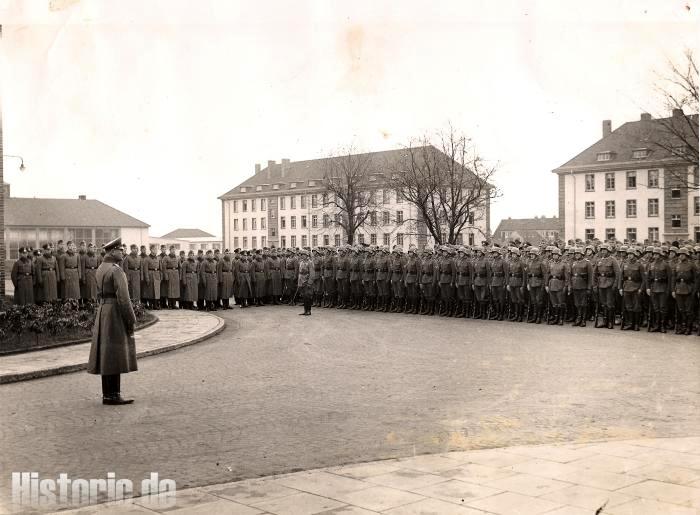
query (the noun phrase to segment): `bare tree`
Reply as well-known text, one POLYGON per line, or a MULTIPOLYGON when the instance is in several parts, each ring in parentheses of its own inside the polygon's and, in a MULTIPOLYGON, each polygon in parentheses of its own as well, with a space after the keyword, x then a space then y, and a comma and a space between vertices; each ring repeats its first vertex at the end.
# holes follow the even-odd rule
POLYGON ((333 208, 333 222, 335 226, 339 226, 344 230, 347 243, 353 244, 357 230, 367 222, 370 215, 377 207, 374 183, 377 177, 377 172, 372 154, 364 153, 354 153, 353 148, 349 147, 325 159, 323 163, 323 184, 328 194, 328 206, 333 208))
POLYGON ((653 146, 661 150, 670 157, 678 159, 681 163, 681 167, 670 167, 667 171, 671 179, 670 184, 675 187, 679 185, 696 190, 700 189, 700 184, 694 179, 689 179, 687 167, 694 164, 696 171, 698 166, 698 82, 698 66, 694 59, 692 50, 685 50, 685 61, 681 66, 669 61, 666 74, 660 77, 656 89, 662 100, 665 108, 673 111, 673 116, 655 119, 654 129, 649 132, 648 139, 653 146))
POLYGON ((447 131, 438 133, 435 139, 426 136, 408 145, 401 159, 391 165, 392 171, 390 182, 417 211, 417 223, 424 225, 437 244, 455 244, 460 233, 467 226, 472 226, 488 237, 477 225, 488 216, 489 202, 500 195, 499 190, 491 183, 498 167, 487 163, 479 154, 470 139, 450 126, 447 131))

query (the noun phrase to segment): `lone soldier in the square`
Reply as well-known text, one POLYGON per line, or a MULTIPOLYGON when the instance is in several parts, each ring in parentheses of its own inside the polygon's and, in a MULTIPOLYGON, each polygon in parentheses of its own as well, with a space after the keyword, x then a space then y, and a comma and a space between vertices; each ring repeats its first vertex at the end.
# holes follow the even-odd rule
POLYGON ((100 303, 97 310, 87 371, 92 374, 102 375, 103 404, 112 405, 132 404, 133 399, 122 399, 120 387, 120 374, 137 370, 134 330, 136 319, 129 297, 126 273, 116 264, 123 260, 123 253, 121 247, 121 237, 105 245, 106 255, 97 272, 97 281, 100 303))

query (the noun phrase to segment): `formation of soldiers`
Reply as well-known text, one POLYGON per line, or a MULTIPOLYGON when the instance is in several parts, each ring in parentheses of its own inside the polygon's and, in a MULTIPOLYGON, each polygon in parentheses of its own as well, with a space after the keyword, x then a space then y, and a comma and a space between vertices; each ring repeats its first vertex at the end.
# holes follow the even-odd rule
MULTIPOLYGON (((176 254, 174 247, 149 248, 133 246, 121 265, 127 275, 131 300, 140 300, 148 308, 231 309, 231 297, 241 307, 298 303, 310 294, 312 306, 317 307, 483 319, 580 326, 593 322, 596 327, 657 331, 691 334, 700 318, 700 246, 684 245, 629 246, 608 244, 531 246, 517 242, 507 246, 465 246, 443 245, 436 248, 410 249, 367 246, 316 247, 312 250, 266 248, 257 250, 203 251, 176 254), (300 263, 309 257, 312 269, 310 285, 300 290, 300 263)), ((94 246, 81 244, 79 250, 70 242, 66 250, 60 241, 55 252, 49 244, 33 259, 23 252, 12 273, 17 303, 73 298, 91 301, 96 293, 94 273, 101 259, 94 246)))

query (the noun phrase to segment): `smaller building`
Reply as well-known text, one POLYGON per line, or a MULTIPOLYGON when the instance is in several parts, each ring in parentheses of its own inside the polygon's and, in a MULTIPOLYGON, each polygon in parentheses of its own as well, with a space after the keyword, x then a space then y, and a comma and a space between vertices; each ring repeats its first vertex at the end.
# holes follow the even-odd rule
POLYGON ((508 218, 501 221, 493 235, 493 240, 502 243, 518 239, 522 242, 526 241, 534 244, 538 244, 543 241, 553 241, 559 239, 563 236, 561 222, 558 217, 547 217, 543 216, 539 217, 518 219, 508 218))
POLYGON ((220 239, 215 236, 200 229, 196 229, 178 228, 160 237, 153 237, 149 238, 149 243, 156 245, 166 245, 167 247, 174 246, 176 250, 192 251, 222 249, 222 243, 220 239))
POLYGON ((33 198, 11 198, 9 185, 4 184, 5 199, 5 228, 6 260, 17 260, 19 247, 28 246, 39 248, 46 243, 55 243, 59 240, 79 242, 83 241, 100 246, 120 236, 124 242, 147 245, 149 225, 98 200, 88 199, 82 195, 75 199, 33 198))

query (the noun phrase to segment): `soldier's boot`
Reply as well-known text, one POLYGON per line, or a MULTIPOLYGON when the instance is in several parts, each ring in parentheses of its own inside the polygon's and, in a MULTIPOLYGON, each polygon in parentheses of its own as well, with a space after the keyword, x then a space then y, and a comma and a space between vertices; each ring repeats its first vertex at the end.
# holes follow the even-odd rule
POLYGON ((576 316, 572 326, 579 326, 581 322, 581 312, 580 308, 576 308, 576 316))
POLYGON ((665 334, 667 332, 666 323, 666 313, 662 311, 658 313, 658 325, 659 331, 657 331, 665 334))
POLYGON ((687 335, 691 335, 693 328, 694 322, 691 311, 687 311, 685 314, 685 322, 686 320, 684 334, 687 335))
POLYGON ((543 307, 541 306, 536 306, 535 311, 535 324, 541 324, 542 319, 543 315, 543 307))
POLYGON ((421 302, 421 306, 420 313, 422 315, 427 315, 429 312, 429 304, 427 300, 423 299, 419 302, 421 302))
POLYGON ((683 322, 683 315, 681 311, 678 311, 676 318, 675 328, 674 333, 678 335, 684 333, 683 322))
POLYGON ((587 319, 587 309, 586 307, 582 307, 581 310, 581 318, 580 327, 586 327, 587 319))
POLYGON ((634 325, 633 316, 634 318, 634 313, 626 310, 623 310, 623 322, 621 325, 621 330, 625 331, 626 330, 633 330, 634 325))

